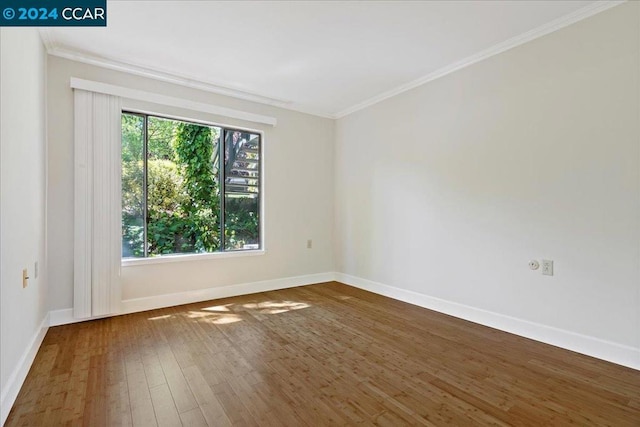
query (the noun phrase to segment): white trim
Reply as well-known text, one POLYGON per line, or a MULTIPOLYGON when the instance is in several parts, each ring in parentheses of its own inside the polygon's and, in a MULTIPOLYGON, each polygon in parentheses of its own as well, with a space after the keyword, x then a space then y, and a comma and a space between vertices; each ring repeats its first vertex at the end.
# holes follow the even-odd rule
POLYGON ((227 87, 164 71, 154 70, 129 63, 100 57, 84 52, 78 52, 56 45, 49 28, 41 28, 40 33, 49 55, 104 68, 153 79, 199 90, 249 101, 325 118, 334 119, 334 115, 326 111, 293 103, 292 101, 275 98, 227 87))
POLYGON ((265 255, 265 250, 258 249, 260 250, 251 250, 233 251, 209 253, 187 254, 177 254, 154 257, 142 258, 123 258, 121 263, 123 268, 144 265, 179 262, 198 261, 215 259, 256 256, 265 255))
POLYGON ((626 2, 628 0, 620 0, 606 1, 597 1, 583 8, 524 33, 511 38, 463 59, 450 64, 415 80, 382 93, 334 114, 334 118, 338 119, 415 88, 491 57, 561 29, 601 12, 626 2))
POLYGON ((466 320, 576 352, 635 369, 640 370, 640 349, 608 341, 537 323, 445 300, 342 273, 335 273, 335 280, 362 289, 381 295, 466 320))
POLYGON ((119 314, 114 314, 95 316, 88 317, 84 318, 80 318, 74 317, 74 313, 72 308, 67 309, 53 310, 49 312, 49 326, 51 327, 69 324, 73 323, 77 323, 110 317, 114 316, 119 314))
POLYGON ((276 126, 278 120, 274 117, 266 116, 213 105, 182 98, 173 97, 155 93, 110 84, 70 77, 70 87, 74 89, 79 89, 111 95, 134 100, 187 109, 198 112, 203 112, 225 117, 276 126))
POLYGON ((49 326, 51 327, 73 323, 77 323, 93 319, 89 318, 83 319, 74 318, 72 307, 67 309, 53 310, 49 312, 49 326))
POLYGON ((48 54, 56 48, 53 35, 49 29, 45 27, 41 27, 40 29, 39 27, 39 33, 46 51, 47 53, 48 54))
POLYGON ((124 300, 122 304, 124 314, 137 312, 160 308, 216 299, 249 294, 283 289, 331 281, 334 279, 334 273, 321 273, 309 275, 292 277, 239 284, 191 291, 140 298, 124 300))
MULTIPOLYGON (((315 274, 252 282, 175 293, 123 300, 121 314, 126 314, 179 305, 216 299, 289 288, 333 281, 335 276, 333 272, 315 274)), ((105 317, 104 316, 87 319, 80 319, 74 318, 72 309, 50 311, 50 326, 55 326, 85 321, 105 317)))
POLYGON ((39 32, 48 54, 70 60, 122 72, 180 85, 245 100, 286 108, 293 101, 250 92, 231 87, 199 80, 184 73, 180 74, 164 70, 150 68, 114 59, 101 56, 85 51, 77 51, 57 43, 50 28, 40 28, 39 32))
POLYGON ((5 386, 0 395, 0 425, 4 425, 6 420, 24 382, 37 353, 42 343, 48 329, 49 321, 49 314, 47 313, 44 317, 36 332, 19 361, 16 367, 11 374, 5 386))
POLYGON ((488 48, 468 57, 448 65, 415 80, 379 94, 364 101, 335 113, 328 112, 311 107, 297 104, 289 100, 279 99, 211 83, 186 76, 159 70, 155 70, 124 62, 98 56, 85 52, 80 52, 58 45, 50 29, 42 27, 39 31, 48 54, 54 56, 88 64, 196 89, 227 96, 273 106, 289 110, 331 119, 338 119, 392 97, 483 60, 563 28, 623 3, 628 0, 601 0, 590 4, 574 12, 488 48))

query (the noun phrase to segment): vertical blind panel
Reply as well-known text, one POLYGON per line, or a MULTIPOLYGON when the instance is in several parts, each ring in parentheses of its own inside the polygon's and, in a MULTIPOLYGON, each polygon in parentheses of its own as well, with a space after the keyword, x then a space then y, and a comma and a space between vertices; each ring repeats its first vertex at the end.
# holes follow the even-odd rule
POLYGON ((121 299, 121 291, 119 279, 120 272, 121 204, 121 105, 120 98, 76 89, 74 93, 75 103, 75 180, 74 287, 74 317, 82 318, 118 313, 121 299))
POLYGON ((75 318, 86 318, 91 316, 91 258, 90 254, 91 240, 91 197, 89 188, 91 188, 91 171, 92 157, 90 139, 92 124, 90 117, 92 117, 90 97, 90 93, 76 90, 74 94, 75 107, 74 112, 74 302, 73 309, 75 318))

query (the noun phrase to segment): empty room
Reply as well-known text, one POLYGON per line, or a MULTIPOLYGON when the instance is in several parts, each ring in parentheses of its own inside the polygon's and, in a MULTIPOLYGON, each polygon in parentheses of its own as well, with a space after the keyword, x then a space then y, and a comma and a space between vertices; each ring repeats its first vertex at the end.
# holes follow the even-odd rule
POLYGON ((0 258, 0 424, 4 426, 325 426, 358 425, 640 426, 640 1, 250 1, 6 0, 0 18, 0 258))

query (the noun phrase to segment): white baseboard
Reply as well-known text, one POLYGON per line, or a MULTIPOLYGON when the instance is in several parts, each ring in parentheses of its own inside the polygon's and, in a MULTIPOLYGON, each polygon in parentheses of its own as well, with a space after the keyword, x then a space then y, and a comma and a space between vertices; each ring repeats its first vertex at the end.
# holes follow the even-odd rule
POLYGON ((439 312, 545 343, 635 369, 640 370, 640 349, 540 324, 473 307, 433 297, 342 273, 335 273, 335 280, 368 291, 439 312))
MULTIPOLYGON (((122 301, 122 310, 120 314, 125 314, 173 306, 222 298, 301 286, 331 281, 335 279, 335 272, 323 273, 254 282, 196 290, 131 299, 122 301)), ((72 309, 50 311, 50 327, 96 319, 100 317, 80 319, 74 318, 72 309)))
MULTIPOLYGON (((315 274, 254 282, 140 298, 126 300, 122 302, 122 314, 131 313, 160 308, 208 300, 308 285, 336 280, 349 285, 405 302, 528 338, 632 368, 640 371, 640 349, 631 347, 568 331, 445 300, 342 273, 327 272, 315 274)), ((79 322, 93 319, 74 319, 72 309, 50 311, 49 325, 54 326, 79 322)))
POLYGON ((253 282, 196 290, 178 293, 160 295, 149 297, 131 299, 122 301, 122 314, 144 311, 154 309, 222 298, 301 286, 330 281, 334 280, 334 273, 321 273, 316 274, 253 282))
POLYGON ((49 327, 57 326, 80 321, 79 319, 73 319, 73 308, 68 308, 70 309, 53 310, 49 312, 49 327))
POLYGON ((6 385, 0 395, 0 425, 4 425, 6 420, 24 382, 31 366, 40 347, 48 329, 49 321, 49 316, 47 312, 39 327, 18 363, 17 366, 10 376, 6 385))

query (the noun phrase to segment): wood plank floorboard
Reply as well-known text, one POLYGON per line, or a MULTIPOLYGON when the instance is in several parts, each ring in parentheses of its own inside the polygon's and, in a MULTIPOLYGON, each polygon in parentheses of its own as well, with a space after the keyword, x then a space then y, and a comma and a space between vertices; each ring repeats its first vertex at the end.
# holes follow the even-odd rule
POLYGON ((640 372, 333 282, 314 285, 204 302, 50 328, 8 418, 6 426, 267 426, 405 425, 506 426, 580 425, 585 426, 640 426, 640 372))

